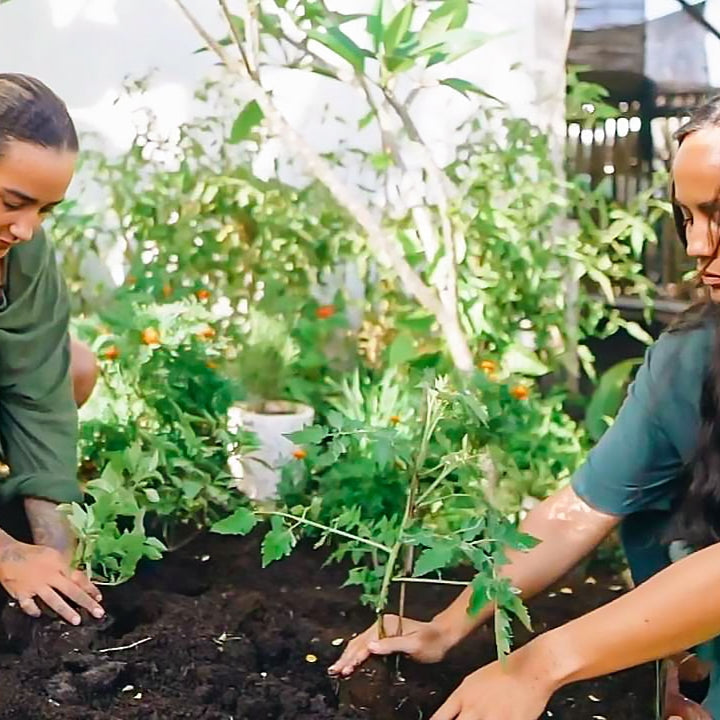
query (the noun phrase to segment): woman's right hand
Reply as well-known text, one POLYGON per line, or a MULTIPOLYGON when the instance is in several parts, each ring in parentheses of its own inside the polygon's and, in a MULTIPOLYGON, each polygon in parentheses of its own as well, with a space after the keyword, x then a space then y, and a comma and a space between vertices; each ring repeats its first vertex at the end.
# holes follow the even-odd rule
POLYGON ((14 540, 0 549, 0 582, 27 615, 38 617, 42 614, 36 600, 40 600, 66 621, 74 625, 79 624, 81 619, 77 611, 68 604, 65 599, 69 599, 77 606, 85 609, 98 619, 104 617, 104 611, 100 604, 101 594, 82 572, 70 568, 67 561, 60 552, 50 547, 22 543, 14 540))
POLYGON ((401 652, 419 663, 433 663, 441 661, 452 645, 448 638, 448 634, 445 629, 440 627, 436 621, 424 622, 406 618, 402 618, 402 634, 398 634, 399 626, 399 617, 395 615, 384 615, 384 624, 387 637, 379 639, 377 622, 361 634, 351 640, 340 658, 329 669, 330 675, 349 676, 372 655, 388 655, 401 652))

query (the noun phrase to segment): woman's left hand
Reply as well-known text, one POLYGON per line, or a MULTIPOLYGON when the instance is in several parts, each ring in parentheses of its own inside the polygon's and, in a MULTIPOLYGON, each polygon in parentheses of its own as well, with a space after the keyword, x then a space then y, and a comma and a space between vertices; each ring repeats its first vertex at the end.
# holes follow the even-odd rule
POLYGON ((678 672, 678 665, 673 661, 669 661, 666 665, 665 711, 664 716, 667 720, 712 720, 712 716, 698 704, 684 697, 680 691, 678 672))
POLYGON ((537 720, 544 711, 555 688, 548 678, 536 673, 528 672, 521 664, 519 669, 511 656, 503 667, 498 661, 484 667, 468 676, 436 713, 432 716, 431 720, 537 720))

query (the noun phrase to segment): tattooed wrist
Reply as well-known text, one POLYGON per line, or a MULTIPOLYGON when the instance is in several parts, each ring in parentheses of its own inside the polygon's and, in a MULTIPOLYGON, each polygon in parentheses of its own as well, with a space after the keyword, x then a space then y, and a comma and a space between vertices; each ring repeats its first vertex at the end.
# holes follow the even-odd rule
POLYGON ((26 557, 23 545, 4 531, 0 531, 0 564, 8 562, 22 562, 26 557))
POLYGON ((34 543, 40 545, 53 548, 66 555, 72 554, 74 547, 74 537, 68 521, 57 509, 57 504, 47 500, 36 498, 25 498, 24 504, 34 543))

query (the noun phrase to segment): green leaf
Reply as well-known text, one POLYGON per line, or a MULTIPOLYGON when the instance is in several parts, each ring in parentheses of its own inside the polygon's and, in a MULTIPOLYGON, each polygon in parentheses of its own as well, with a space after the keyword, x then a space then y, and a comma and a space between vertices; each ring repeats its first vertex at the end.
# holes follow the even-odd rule
POLYGON ((386 469, 394 457, 393 446, 389 439, 382 437, 378 437, 372 447, 372 456, 380 470, 386 469))
POLYGON ((262 566, 266 568, 269 564, 290 554, 294 545, 294 537, 291 532, 287 529, 279 518, 273 516, 272 521, 273 528, 266 534, 262 544, 262 566))
POLYGON ((467 611, 470 616, 474 617, 486 606, 490 599, 488 579, 482 573, 477 573, 473 579, 471 584, 472 592, 467 611))
POLYGON ((494 625, 496 645, 498 656, 502 659, 510 653, 512 636, 512 626, 507 612, 501 608, 497 608, 494 614, 494 625))
POLYGON ((632 321, 626 321, 622 323, 623 328, 634 338, 647 345, 651 345, 654 341, 653 337, 636 322, 632 321))
POLYGON ((376 116, 375 110, 371 109, 366 115, 361 118, 358 124, 358 129, 363 129, 369 125, 373 120, 376 116))
POLYGON ((445 0, 442 5, 432 12, 424 24, 420 32, 421 42, 426 45, 429 43, 441 40, 448 30, 462 28, 467 20, 468 14, 468 0, 445 0))
POLYGON ((253 128, 257 126, 264 119, 264 114, 256 101, 251 101, 240 113, 237 117, 232 128, 229 140, 230 144, 236 144, 247 138, 250 134, 253 128))
POLYGON ((388 365, 392 367, 405 364, 416 357, 418 354, 415 344, 414 338, 410 335, 405 333, 400 333, 393 341, 388 350, 388 365))
POLYGON ((345 425, 345 416, 340 412, 336 410, 330 410, 327 414, 327 420, 331 428, 338 431, 342 431, 345 425))
POLYGON ((414 12, 414 2, 408 2, 395 16, 383 33, 383 43, 386 55, 392 55, 409 30, 414 12))
POLYGON ((315 425, 292 433, 287 434, 286 437, 296 444, 301 445, 316 445, 323 441, 328 434, 328 431, 326 427, 319 425, 315 425))
POLYGON ((371 37, 373 42, 373 50, 376 55, 379 51, 380 45, 382 41, 383 34, 384 20, 383 20, 385 9, 383 0, 377 0, 373 13, 368 16, 366 27, 368 33, 371 37))
POLYGON ((248 508, 244 507, 240 507, 231 515, 217 522, 211 527, 211 531, 219 534, 238 535, 247 535, 256 525, 258 520, 254 513, 248 508))
POLYGON ((503 356, 501 366, 508 372, 512 374, 519 374, 529 376, 541 376, 548 373, 549 369, 545 364, 541 362, 536 353, 522 345, 517 344, 510 347, 503 356))
POLYGON ((445 35, 441 47, 432 44, 427 48, 419 50, 418 55, 430 55, 428 68, 443 61, 452 62, 481 47, 493 36, 485 33, 460 28, 448 31, 445 35))
POLYGON ((633 226, 630 236, 630 243, 636 258, 640 259, 641 258, 646 238, 646 234, 645 227, 640 223, 638 223, 633 226))
POLYGON ((414 576, 418 577, 447 567, 451 564, 455 553, 454 547, 449 543, 442 543, 426 549, 422 552, 415 563, 414 576))
POLYGON ((385 66, 389 72, 399 74, 410 70, 415 64, 415 57, 409 55, 405 53, 399 52, 392 56, 386 56, 384 59, 385 66))
POLYGON ((356 71, 360 73, 364 72, 364 64, 365 58, 369 53, 360 47, 337 27, 329 27, 325 33, 312 28, 308 33, 309 37, 322 44, 351 64, 356 71))
POLYGON ((503 104, 503 102, 493 95, 485 91, 473 83, 461 78, 447 78, 440 81, 440 84, 452 88, 464 96, 469 98, 469 93, 474 93, 503 104))
POLYGON ((375 153, 370 156, 370 160, 373 168, 379 172, 383 172, 389 169, 393 162, 392 154, 385 152, 375 153))
POLYGON ((519 594, 513 593, 512 597, 507 599, 504 602, 505 607, 516 616, 527 630, 531 632, 533 631, 531 619, 527 608, 523 602, 519 594))
POLYGON ((601 271, 595 268, 588 268, 588 276, 598 284, 608 303, 612 305, 615 301, 614 293, 610 279, 601 271))
POLYGON ((607 417, 613 418, 617 413, 625 396, 627 386, 634 369, 643 362, 641 358, 634 358, 620 362, 613 366, 602 375, 588 406, 585 421, 586 426, 591 437, 594 441, 598 441, 608 428, 607 417))

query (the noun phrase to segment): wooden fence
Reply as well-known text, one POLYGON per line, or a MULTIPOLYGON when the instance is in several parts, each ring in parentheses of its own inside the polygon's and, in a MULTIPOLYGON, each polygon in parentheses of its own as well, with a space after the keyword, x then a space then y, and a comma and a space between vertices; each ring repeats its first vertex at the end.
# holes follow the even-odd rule
MULTIPOLYGON (((567 158, 569 174, 585 176, 595 188, 603 181, 606 185, 612 198, 622 204, 627 204, 640 192, 650 187, 655 170, 670 169, 675 149, 674 134, 687 117, 690 109, 702 103, 707 97, 706 92, 655 96, 653 108, 643 108, 639 101, 618 103, 618 117, 582 124, 570 122, 567 129, 567 158)), ((645 274, 657 284, 661 295, 670 298, 677 297, 683 292, 678 286, 684 272, 691 267, 676 238, 672 222, 668 221, 658 228, 659 242, 657 246, 647 248, 644 259, 645 274)), ((670 192, 668 188, 662 190, 667 198, 670 192)))

